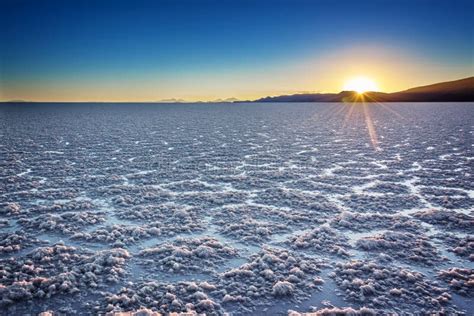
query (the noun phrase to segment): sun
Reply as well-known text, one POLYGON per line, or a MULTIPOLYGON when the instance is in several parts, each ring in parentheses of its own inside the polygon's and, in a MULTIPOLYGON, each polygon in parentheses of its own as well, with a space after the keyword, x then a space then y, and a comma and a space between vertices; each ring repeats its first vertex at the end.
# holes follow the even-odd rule
POLYGON ((361 94, 368 91, 378 91, 378 87, 374 81, 366 77, 357 77, 352 79, 351 79, 345 83, 344 88, 345 91, 355 91, 360 94, 361 94))

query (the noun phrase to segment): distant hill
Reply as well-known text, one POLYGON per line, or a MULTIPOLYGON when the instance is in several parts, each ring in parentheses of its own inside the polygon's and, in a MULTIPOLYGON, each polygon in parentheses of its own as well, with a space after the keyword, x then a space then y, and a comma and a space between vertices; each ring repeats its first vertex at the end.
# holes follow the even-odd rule
POLYGON ((14 100, 2 101, 2 103, 28 103, 32 101, 23 100, 19 99, 18 100, 14 100))
MULTIPOLYGON (((474 102, 474 76, 469 78, 417 87, 393 93, 373 92, 365 92, 362 96, 354 91, 342 91, 338 93, 304 93, 261 98, 253 101, 250 100, 242 101, 235 98, 219 99, 211 101, 206 101, 192 102, 181 99, 174 98, 155 101, 150 101, 156 103, 236 103, 259 102, 363 102, 459 102, 474 102)), ((14 100, 8 101, 0 101, 0 103, 32 103, 36 101, 14 100)), ((105 102, 84 102, 87 103, 107 103, 105 102)))
POLYGON ((219 99, 218 99, 211 101, 206 102, 208 103, 230 103, 237 102, 240 100, 236 98, 231 97, 233 98, 219 99))
MULTIPOLYGON (((157 103, 230 103, 237 102, 240 100, 236 98, 217 99, 210 101, 195 101, 197 102, 191 101, 187 101, 183 99, 172 98, 170 99, 165 99, 157 101, 154 102, 157 103)), ((252 101, 247 101, 250 102, 252 101)))
POLYGON ((155 102, 158 103, 182 103, 186 102, 186 101, 182 99, 171 98, 169 99, 163 99, 155 102))
POLYGON ((339 93, 322 93, 302 94, 286 95, 271 97, 265 97, 252 102, 361 102, 362 100, 366 102, 455 102, 474 101, 474 77, 467 78, 454 81, 444 82, 425 86, 417 87, 402 91, 393 93, 373 92, 367 92, 363 94, 363 99, 357 92, 351 91, 343 91, 339 93))

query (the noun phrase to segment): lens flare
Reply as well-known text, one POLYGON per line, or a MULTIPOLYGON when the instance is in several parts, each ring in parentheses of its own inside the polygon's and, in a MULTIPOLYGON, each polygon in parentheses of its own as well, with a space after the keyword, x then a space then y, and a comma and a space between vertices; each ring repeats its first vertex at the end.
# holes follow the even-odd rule
POLYGON ((368 91, 378 91, 378 87, 374 81, 366 77, 358 77, 352 79, 345 83, 344 88, 344 90, 349 91, 355 91, 360 94, 361 94, 368 91))

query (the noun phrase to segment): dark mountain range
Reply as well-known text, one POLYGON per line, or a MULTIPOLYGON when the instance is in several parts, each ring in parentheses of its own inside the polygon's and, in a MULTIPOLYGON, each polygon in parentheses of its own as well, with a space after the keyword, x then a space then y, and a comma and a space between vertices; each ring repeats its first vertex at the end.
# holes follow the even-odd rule
POLYGON ((354 91, 343 91, 339 93, 325 93, 285 95, 272 97, 265 97, 252 102, 364 102, 455 102, 474 101, 474 77, 470 77, 454 81, 438 83, 430 85, 412 88, 407 90, 392 93, 374 92, 367 92, 360 94, 354 91))

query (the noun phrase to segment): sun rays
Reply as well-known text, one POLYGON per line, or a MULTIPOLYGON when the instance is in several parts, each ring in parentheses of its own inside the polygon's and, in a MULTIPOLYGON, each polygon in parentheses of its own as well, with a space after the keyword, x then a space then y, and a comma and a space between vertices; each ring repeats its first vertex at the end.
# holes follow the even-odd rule
POLYGON ((367 104, 365 103, 362 104, 363 108, 365 121, 366 125, 369 135, 371 143, 373 148, 377 151, 382 150, 379 146, 378 138, 376 130, 374 125, 373 122, 371 114, 367 104))
POLYGON ((343 117, 341 127, 337 132, 350 133, 355 128, 360 130, 360 125, 359 123, 363 121, 371 147, 376 151, 382 151, 381 137, 377 130, 377 121, 374 114, 382 110, 387 112, 395 118, 401 120, 406 120, 405 117, 383 101, 387 93, 378 92, 378 87, 375 81, 366 77, 355 77, 350 80, 345 82, 344 91, 340 92, 334 102, 330 101, 325 106, 323 110, 314 112, 306 122, 313 124, 317 120, 325 121, 334 119, 338 120, 341 116, 343 117), (344 102, 337 102, 340 100, 344 102))
POLYGON ((376 151, 382 150, 380 145, 379 138, 371 109, 378 107, 383 109, 389 112, 394 115, 399 119, 405 119, 405 117, 385 104, 376 100, 376 98, 368 93, 358 93, 354 98, 351 103, 347 103, 341 106, 341 109, 335 113, 338 114, 346 110, 343 121, 342 128, 345 129, 353 118, 355 110, 359 107, 358 111, 361 111, 368 134, 372 148, 376 151))

